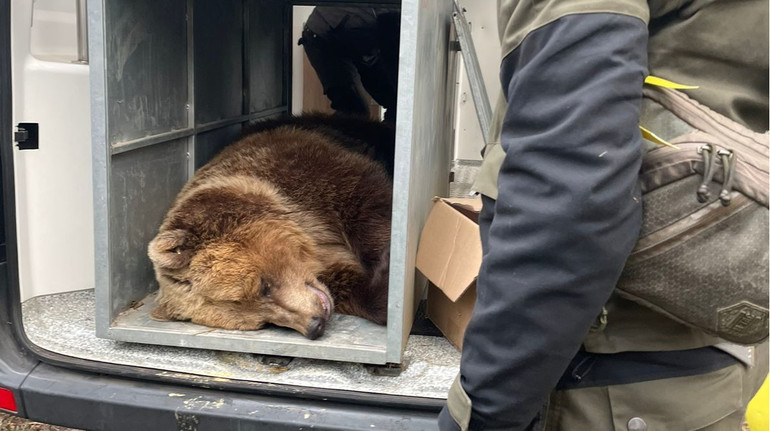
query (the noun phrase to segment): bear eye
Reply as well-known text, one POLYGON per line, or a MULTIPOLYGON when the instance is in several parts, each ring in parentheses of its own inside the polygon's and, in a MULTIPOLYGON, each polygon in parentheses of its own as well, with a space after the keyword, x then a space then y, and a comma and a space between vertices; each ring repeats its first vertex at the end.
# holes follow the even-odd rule
POLYGON ((271 292, 271 283, 267 280, 263 279, 261 282, 261 292, 262 296, 269 297, 271 292))

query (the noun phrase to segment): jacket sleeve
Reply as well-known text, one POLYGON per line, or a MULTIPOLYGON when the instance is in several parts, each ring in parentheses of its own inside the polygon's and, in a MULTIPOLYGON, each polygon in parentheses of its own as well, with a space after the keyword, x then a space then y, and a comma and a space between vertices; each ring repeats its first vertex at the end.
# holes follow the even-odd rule
POLYGON ((623 14, 591 13, 564 16, 530 33, 502 62, 501 79, 508 104, 502 128, 501 143, 506 153, 498 178, 498 196, 494 208, 477 285, 477 301, 464 339, 460 377, 450 392, 448 405, 438 417, 441 429, 527 430, 580 346, 591 325, 611 293, 637 237, 641 219, 641 199, 637 179, 642 156, 641 138, 638 129, 643 81, 646 71, 647 27, 643 20, 623 14))

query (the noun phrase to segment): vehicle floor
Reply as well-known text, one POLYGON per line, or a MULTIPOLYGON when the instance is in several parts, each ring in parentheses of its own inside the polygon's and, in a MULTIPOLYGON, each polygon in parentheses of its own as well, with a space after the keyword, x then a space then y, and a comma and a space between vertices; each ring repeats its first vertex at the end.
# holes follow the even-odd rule
POLYGON ((376 375, 378 369, 364 364, 296 358, 287 363, 281 358, 246 353, 139 344, 97 338, 94 329, 94 290, 79 291, 34 297, 24 302, 22 309, 25 332, 32 343, 44 349, 64 355, 97 361, 159 370, 163 373, 183 373, 226 379, 362 392, 435 398, 444 398, 459 368, 460 353, 442 336, 410 335, 403 357, 407 368, 396 376, 376 375))

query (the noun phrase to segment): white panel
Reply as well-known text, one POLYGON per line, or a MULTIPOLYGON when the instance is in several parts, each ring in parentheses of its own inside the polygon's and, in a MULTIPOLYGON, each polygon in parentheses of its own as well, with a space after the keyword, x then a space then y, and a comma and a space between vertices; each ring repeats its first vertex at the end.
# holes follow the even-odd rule
MULTIPOLYGON (((465 0, 460 3, 466 10, 466 17, 471 27, 471 33, 481 68, 490 103, 493 109, 500 94, 499 74, 500 56, 500 44, 497 29, 497 21, 496 0, 465 0)), ((462 58, 460 57, 457 92, 458 96, 457 105, 455 145, 454 160, 481 160, 480 152, 485 145, 479 125, 462 58)))
POLYGON ((31 22, 30 51, 33 56, 40 59, 54 61, 70 62, 76 60, 78 52, 77 39, 76 0, 37 0, 31 1, 27 0, 26 3, 32 3, 33 10, 31 22))
POLYGON ((302 46, 297 45, 296 41, 300 38, 302 33, 304 24, 316 6, 293 6, 292 29, 292 81, 291 85, 292 91, 291 110, 292 114, 298 115, 302 113, 303 107, 303 61, 304 51, 302 46))
POLYGON ((423 278, 418 276, 414 265, 419 234, 430 210, 433 196, 445 196, 448 192, 451 151, 451 87, 447 81, 452 64, 449 51, 452 2, 446 0, 433 2, 413 0, 403 0, 402 7, 399 64, 398 112, 396 128, 396 149, 393 202, 388 323, 388 362, 400 363, 402 350, 412 325, 415 309, 426 285, 423 278))
POLYGON ((40 124, 40 150, 14 151, 21 294, 23 300, 35 296, 89 288, 94 287, 93 222, 89 93, 89 65, 43 61, 31 55, 31 43, 32 1, 13 1, 12 9, 13 122, 35 122, 40 124))

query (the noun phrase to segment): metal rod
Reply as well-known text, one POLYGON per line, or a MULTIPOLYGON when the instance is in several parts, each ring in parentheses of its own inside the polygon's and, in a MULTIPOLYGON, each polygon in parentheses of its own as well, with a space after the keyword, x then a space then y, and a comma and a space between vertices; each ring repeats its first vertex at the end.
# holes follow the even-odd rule
POLYGON ((284 105, 279 107, 227 119, 213 121, 213 122, 203 124, 195 127, 195 133, 198 134, 225 127, 233 124, 246 122, 276 115, 287 112, 288 107, 284 105))
POLYGON ((478 119, 485 143, 490 143, 490 124, 492 116, 492 111, 473 42, 471 35, 470 28, 464 16, 464 11, 455 0, 454 7, 453 19, 461 49, 462 56, 469 82, 472 96, 476 109, 478 119))
POLYGON ((288 107, 284 105, 279 107, 259 112, 227 119, 213 121, 202 125, 140 138, 129 141, 122 142, 112 145, 111 150, 112 155, 118 154, 149 146, 163 143, 226 127, 233 124, 242 123, 281 114, 287 112, 288 107))
MULTIPOLYGON (((187 122, 188 128, 195 129, 196 120, 195 85, 195 56, 194 37, 195 33, 194 28, 194 0, 187 0, 186 5, 186 17, 187 67, 187 90, 188 94, 186 107, 187 111, 187 122)), ((196 154, 195 155, 197 135, 194 133, 188 136, 187 149, 187 177, 189 181, 195 174, 196 154)))
POLYGON ((116 143, 111 146, 111 155, 114 155, 134 150, 161 143, 163 143, 190 136, 195 134, 195 130, 191 128, 184 129, 161 133, 159 134, 123 142, 116 143))
POLYGON ((242 0, 242 71, 241 69, 243 86, 242 91, 242 108, 241 113, 244 115, 249 114, 251 109, 251 96, 250 63, 252 54, 250 44, 250 18, 249 1, 245 0, 242 0))
POLYGON ((77 62, 87 64, 89 60, 88 45, 88 29, 86 7, 86 0, 76 0, 77 37, 78 55, 77 62))

